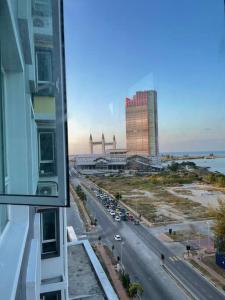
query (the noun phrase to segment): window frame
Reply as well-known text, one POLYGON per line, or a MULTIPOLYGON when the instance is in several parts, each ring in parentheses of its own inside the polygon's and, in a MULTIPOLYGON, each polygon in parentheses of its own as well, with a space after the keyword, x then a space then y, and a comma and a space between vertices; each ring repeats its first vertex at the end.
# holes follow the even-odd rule
POLYGON ((59 224, 59 210, 56 208, 48 208, 50 209, 45 209, 39 210, 40 214, 41 233, 41 257, 42 259, 46 259, 60 256, 60 234, 59 229, 60 231, 59 224), (55 214, 55 237, 54 239, 44 240, 43 236, 44 230, 43 226, 44 222, 43 221, 43 217, 45 212, 54 212, 55 214), (51 243, 54 242, 56 243, 56 248, 54 252, 43 252, 43 244, 51 243))
POLYGON ((57 300, 61 300, 61 290, 57 290, 59 291, 55 291, 43 293, 40 294, 40 300, 46 300, 45 297, 46 296, 50 295, 50 296, 55 294, 57 296, 57 300))
POLYGON ((55 143, 56 139, 55 134, 56 136, 55 129, 48 128, 50 129, 48 129, 40 128, 38 131, 38 150, 39 176, 42 178, 52 176, 57 176, 57 171, 56 173, 57 166, 56 151, 55 143), (53 158, 50 160, 45 160, 41 159, 42 152, 41 149, 41 135, 45 135, 43 134, 51 134, 52 136, 52 148, 53 158), (53 166, 53 172, 49 173, 41 173, 41 164, 52 164, 53 166))
POLYGON ((52 51, 48 48, 49 49, 41 48, 36 48, 35 51, 35 56, 36 72, 37 84, 40 85, 44 84, 53 83, 53 55, 52 51), (50 76, 49 80, 39 80, 39 70, 38 63, 39 59, 38 58, 38 54, 49 54, 50 60, 50 65, 49 70, 50 76))

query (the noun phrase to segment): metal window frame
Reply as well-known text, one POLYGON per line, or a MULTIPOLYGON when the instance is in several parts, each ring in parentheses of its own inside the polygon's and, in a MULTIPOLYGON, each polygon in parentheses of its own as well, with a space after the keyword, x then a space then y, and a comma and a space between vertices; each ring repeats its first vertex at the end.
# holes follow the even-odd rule
POLYGON ((57 300, 61 300, 62 299, 61 296, 62 298, 61 291, 62 290, 56 290, 58 291, 54 291, 42 293, 40 295, 40 299, 42 300, 46 300, 46 295, 54 295, 54 293, 57 297, 57 300))
POLYGON ((38 133, 39 149, 39 164, 42 163, 54 163, 55 161, 55 143, 54 145, 55 141, 55 132, 54 130, 50 131, 51 130, 45 131, 39 130, 38 133), (50 160, 42 160, 41 157, 41 138, 40 136, 44 134, 51 134, 52 138, 53 158, 50 160))
POLYGON ((53 79, 55 91, 56 111, 56 158, 58 182, 58 196, 42 196, 34 194, 30 195, 24 194, 0 194, 0 204, 22 205, 35 206, 68 207, 70 206, 69 193, 69 164, 68 147, 67 124, 66 92, 65 71, 65 51, 64 32, 63 28, 64 24, 63 15, 63 0, 52 0, 52 12, 54 16, 52 19, 54 31, 53 38, 53 48, 54 50, 52 59, 54 71, 53 72, 53 79), (56 73, 58 77, 54 77, 56 73))
POLYGON ((53 82, 53 54, 51 50, 52 49, 39 48, 39 47, 35 49, 35 55, 36 69, 36 73, 37 83, 40 84, 48 84, 53 82), (49 55, 50 57, 50 64, 49 69, 51 73, 50 76, 49 80, 39 80, 38 63, 39 59, 38 58, 38 54, 41 54, 39 53, 49 55))
POLYGON ((41 223, 40 221, 41 227, 41 257, 42 259, 46 259, 60 256, 60 244, 59 219, 59 210, 56 208, 49 208, 47 209, 40 209, 38 212, 40 213, 41 223), (53 211, 55 215, 55 239, 44 240, 43 237, 43 214, 47 211, 53 211), (52 243, 50 242, 55 242, 56 244, 56 249, 55 251, 47 252, 43 252, 43 244, 52 243))

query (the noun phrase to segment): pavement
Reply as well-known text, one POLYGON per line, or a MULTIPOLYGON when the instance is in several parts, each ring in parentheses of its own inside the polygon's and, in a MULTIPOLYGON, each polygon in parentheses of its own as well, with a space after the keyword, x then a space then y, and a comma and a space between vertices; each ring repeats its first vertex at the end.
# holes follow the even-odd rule
POLYGON ((121 280, 120 281, 119 276, 111 262, 111 260, 107 254, 103 246, 104 245, 101 245, 97 244, 96 247, 102 258, 106 267, 111 279, 120 299, 125 300, 130 300, 124 288, 123 287, 121 280))

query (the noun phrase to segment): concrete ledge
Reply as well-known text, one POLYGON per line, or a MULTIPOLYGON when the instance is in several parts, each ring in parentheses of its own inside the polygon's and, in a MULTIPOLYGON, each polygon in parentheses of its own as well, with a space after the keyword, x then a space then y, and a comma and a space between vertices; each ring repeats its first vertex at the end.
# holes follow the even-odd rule
POLYGON ((119 300, 114 290, 101 265, 99 261, 88 240, 78 240, 80 241, 76 241, 68 243, 68 247, 78 245, 80 244, 83 245, 88 256, 92 266, 98 279, 101 286, 108 300, 119 300))

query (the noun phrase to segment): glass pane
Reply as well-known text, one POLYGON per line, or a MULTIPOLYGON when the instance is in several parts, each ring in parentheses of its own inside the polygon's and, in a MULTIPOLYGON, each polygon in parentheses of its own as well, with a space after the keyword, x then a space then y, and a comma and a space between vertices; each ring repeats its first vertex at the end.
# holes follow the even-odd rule
POLYGON ((54 242, 50 242, 42 243, 42 253, 45 254, 49 253, 53 253, 57 251, 57 246, 56 241, 54 242))
POLYGON ((38 82, 51 82, 52 80, 52 65, 51 52, 47 51, 37 51, 36 54, 36 62, 37 70, 38 82))
POLYGON ((46 161, 54 161, 54 135, 55 134, 46 132, 47 133, 41 133, 39 134, 40 140, 39 138, 40 148, 40 160, 41 162, 46 161))
POLYGON ((44 212, 42 212, 42 223, 43 237, 43 241, 46 240, 56 239, 56 212, 51 210, 47 210, 44 212))
POLYGON ((58 292, 52 292, 41 294, 41 300, 59 300, 61 299, 60 295, 60 291, 56 291, 58 292))
POLYGON ((0 203, 43 205, 49 206, 54 205, 64 206, 69 203, 68 189, 67 154, 66 101, 64 69, 64 48, 62 8, 61 0, 31 0, 31 9, 19 16, 23 21, 24 26, 19 26, 16 15, 14 22, 10 19, 15 17, 10 14, 5 5, 1 6, 1 15, 5 17, 0 19, 0 47, 2 55, 0 61, 1 78, 0 89, 0 191, 0 203), (19 35, 19 39, 14 37, 16 31, 19 35), (15 23, 18 27, 17 30, 11 25, 15 23), (7 181, 7 193, 5 187, 7 181))

